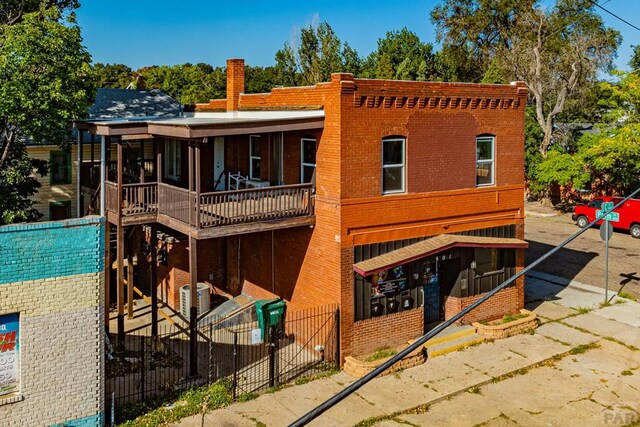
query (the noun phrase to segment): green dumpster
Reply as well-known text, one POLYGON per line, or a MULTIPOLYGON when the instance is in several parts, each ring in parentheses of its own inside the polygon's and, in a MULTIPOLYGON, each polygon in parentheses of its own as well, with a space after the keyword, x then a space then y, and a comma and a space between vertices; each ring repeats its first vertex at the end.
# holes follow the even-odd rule
POLYGON ((258 325, 261 331, 261 337, 264 341, 265 336, 267 336, 267 332, 271 326, 275 326, 281 330, 286 308, 286 302, 280 298, 275 298, 273 299, 269 299, 259 300, 255 302, 256 313, 258 321, 258 325))

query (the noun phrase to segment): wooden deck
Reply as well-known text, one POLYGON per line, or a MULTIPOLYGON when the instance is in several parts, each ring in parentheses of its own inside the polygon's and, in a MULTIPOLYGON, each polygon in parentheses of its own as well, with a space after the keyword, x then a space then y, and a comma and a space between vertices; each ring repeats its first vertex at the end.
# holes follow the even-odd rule
MULTIPOLYGON (((122 186, 122 201, 120 207, 123 226, 157 222, 199 239, 218 237, 314 224, 312 184, 303 184, 203 193, 198 198, 195 192, 165 184, 152 183, 126 184, 122 186)), ((106 190, 108 220, 114 224, 118 221, 118 189, 115 183, 107 181, 106 190)))

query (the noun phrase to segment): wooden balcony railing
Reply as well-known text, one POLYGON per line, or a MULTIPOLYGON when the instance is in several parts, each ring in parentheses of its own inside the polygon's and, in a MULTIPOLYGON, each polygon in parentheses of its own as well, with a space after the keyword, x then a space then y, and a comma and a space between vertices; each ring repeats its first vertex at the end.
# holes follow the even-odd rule
POLYGON ((311 194, 312 188, 311 184, 294 185, 237 190, 231 191, 204 193, 200 195, 200 224, 202 228, 251 222, 302 216, 308 216, 312 214, 311 194))
POLYGON ((106 206, 106 210, 112 212, 118 212, 118 198, 117 183, 109 181, 106 181, 105 190, 106 206))
MULTIPOLYGON (((153 213, 161 214, 197 229, 306 216, 313 216, 312 193, 312 184, 304 184, 206 193, 202 193, 198 202, 196 192, 162 183, 124 184, 122 190, 122 217, 153 213)), ((117 184, 109 181, 106 183, 107 209, 111 212, 117 212, 117 184)))
POLYGON ((158 183, 158 213, 166 215, 189 225, 195 225, 193 219, 195 216, 195 192, 190 192, 189 190, 162 183, 158 183))
POLYGON ((148 183, 127 184, 123 185, 123 207, 122 211, 124 216, 158 212, 158 186, 156 182, 152 182, 148 183))
MULTIPOLYGON (((158 185, 154 182, 148 183, 124 184, 122 190, 122 199, 121 203, 123 216, 130 216, 149 213, 155 213, 158 209, 158 185)), ((117 183, 106 181, 106 210, 113 212, 117 212, 118 208, 117 201, 117 183)))

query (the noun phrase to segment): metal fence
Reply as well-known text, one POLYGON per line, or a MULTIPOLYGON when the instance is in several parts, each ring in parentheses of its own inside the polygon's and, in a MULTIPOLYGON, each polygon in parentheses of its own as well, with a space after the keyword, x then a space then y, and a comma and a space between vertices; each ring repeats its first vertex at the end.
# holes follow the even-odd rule
POLYGON ((250 318, 240 322, 232 318, 215 320, 198 330, 197 352, 198 376, 189 376, 189 332, 176 324, 158 325, 158 337, 149 336, 149 328, 127 333, 123 342, 107 348, 105 400, 108 420, 113 410, 116 423, 129 418, 128 408, 134 408, 137 402, 146 402, 149 407, 175 397, 178 392, 192 387, 210 384, 220 379, 228 379, 232 385, 233 398, 246 393, 257 392, 307 376, 317 374, 336 367, 339 359, 339 314, 337 306, 328 306, 318 308, 287 313, 284 322, 278 327, 270 328, 263 338, 256 321, 250 318))
POLYGON ((233 396, 259 391, 293 381, 301 377, 320 373, 338 365, 339 355, 339 312, 337 306, 327 306, 288 313, 281 327, 272 327, 264 332, 264 337, 255 320, 238 323, 230 319, 219 322, 213 322, 207 333, 210 338, 211 381, 227 377, 232 380, 233 396))

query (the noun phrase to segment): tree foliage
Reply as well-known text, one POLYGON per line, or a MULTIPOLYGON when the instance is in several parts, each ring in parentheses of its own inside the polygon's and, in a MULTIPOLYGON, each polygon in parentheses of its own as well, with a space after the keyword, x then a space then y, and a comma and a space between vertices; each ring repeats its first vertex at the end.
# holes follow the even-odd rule
POLYGON ((123 64, 108 64, 96 63, 94 66, 94 71, 96 75, 96 86, 100 88, 112 88, 117 89, 119 88, 124 89, 134 82, 134 74, 131 68, 123 64))
POLYGON ((360 60, 357 52, 346 43, 342 43, 328 23, 324 21, 319 23, 315 22, 300 30, 300 34, 285 43, 282 49, 277 51, 275 57, 276 62, 275 71, 278 83, 286 86, 309 85, 329 80, 332 72, 358 72, 360 68, 360 60))
POLYGON ((27 198, 37 192, 38 182, 31 176, 32 172, 44 173, 47 166, 26 156, 25 142, 38 143, 48 142, 68 149, 71 142, 69 120, 85 117, 94 95, 94 86, 90 55, 83 46, 79 28, 72 13, 65 16, 57 6, 28 13, 21 13, 20 18, 0 26, 0 201, 0 223, 35 220, 38 215, 27 198))
POLYGON ((551 9, 543 9, 537 0, 447 0, 432 11, 432 19, 437 26, 439 40, 443 41, 443 51, 458 77, 463 76, 473 81, 483 78, 487 81, 505 83, 509 80, 522 80, 527 84, 535 110, 535 118, 545 134, 538 148, 542 156, 546 156, 552 142, 555 120, 569 105, 570 101, 590 95, 590 91, 597 83, 597 72, 609 69, 620 41, 620 34, 611 28, 607 28, 589 0, 558 0, 551 9), (472 63, 475 73, 464 71, 472 63))
POLYGON ((480 81, 499 52, 510 49, 513 31, 522 15, 530 11, 533 7, 537 0, 445 0, 431 11, 431 20, 436 28, 437 41, 442 43, 442 50, 444 59, 451 68, 455 80, 462 81, 480 81))
POLYGON ((362 68, 362 76, 368 78, 424 81, 429 80, 435 80, 441 77, 436 69, 436 62, 431 43, 423 43, 415 33, 410 31, 405 27, 398 31, 389 31, 384 38, 378 39, 377 50, 373 52, 364 60, 362 68))

